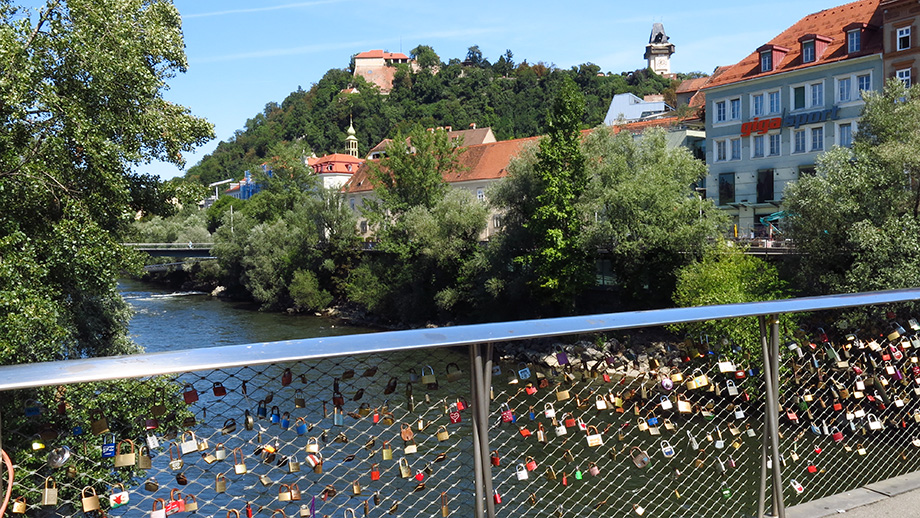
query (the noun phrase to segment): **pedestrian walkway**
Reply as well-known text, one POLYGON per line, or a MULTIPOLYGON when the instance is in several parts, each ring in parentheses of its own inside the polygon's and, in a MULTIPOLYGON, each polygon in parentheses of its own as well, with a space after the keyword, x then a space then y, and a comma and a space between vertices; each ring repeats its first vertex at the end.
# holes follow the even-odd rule
POLYGON ((920 516, 920 471, 873 484, 844 493, 788 508, 786 514, 787 518, 818 518, 843 514, 850 518, 875 518, 920 516))

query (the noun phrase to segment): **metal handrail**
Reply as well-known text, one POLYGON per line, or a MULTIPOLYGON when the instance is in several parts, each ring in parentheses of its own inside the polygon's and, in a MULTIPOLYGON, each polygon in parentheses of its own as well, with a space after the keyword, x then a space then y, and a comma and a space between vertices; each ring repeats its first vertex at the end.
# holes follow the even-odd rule
POLYGON ((461 346, 593 333, 722 319, 806 312, 920 300, 920 288, 800 298, 773 301, 616 313, 411 330, 257 343, 166 352, 5 366, 0 367, 0 392, 8 390, 159 375, 335 357, 420 349, 461 346))

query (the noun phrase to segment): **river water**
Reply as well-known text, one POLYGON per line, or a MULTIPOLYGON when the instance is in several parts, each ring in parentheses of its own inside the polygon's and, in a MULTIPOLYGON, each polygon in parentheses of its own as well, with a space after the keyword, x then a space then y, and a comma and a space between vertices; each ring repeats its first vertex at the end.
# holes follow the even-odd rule
POLYGON ((275 341, 373 332, 371 329, 347 325, 322 317, 263 312, 257 311, 247 304, 222 301, 200 292, 179 292, 132 280, 123 279, 119 283, 120 291, 135 313, 129 324, 130 337, 148 352, 157 352, 271 341, 275 341))

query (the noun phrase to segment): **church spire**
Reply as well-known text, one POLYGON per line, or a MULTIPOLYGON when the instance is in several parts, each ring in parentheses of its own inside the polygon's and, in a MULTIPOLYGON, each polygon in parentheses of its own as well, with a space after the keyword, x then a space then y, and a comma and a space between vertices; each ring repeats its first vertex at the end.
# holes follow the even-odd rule
POLYGON ((349 127, 347 130, 347 135, 345 139, 346 145, 346 153, 357 158, 358 156, 358 141, 351 117, 349 127))

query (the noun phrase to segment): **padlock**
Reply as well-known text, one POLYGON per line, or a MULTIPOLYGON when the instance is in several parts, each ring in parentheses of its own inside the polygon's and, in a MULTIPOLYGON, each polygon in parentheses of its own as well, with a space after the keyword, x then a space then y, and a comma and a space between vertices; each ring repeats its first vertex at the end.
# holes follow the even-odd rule
POLYGON ((523 362, 518 364, 518 369, 517 373, 520 380, 526 380, 532 377, 532 373, 530 368, 523 362))
POLYGON ((281 382, 282 386, 287 386, 291 384, 293 379, 293 375, 290 368, 286 368, 283 372, 281 378, 281 382))
POLYGON ((47 476, 42 491, 42 496, 41 505, 50 506, 58 505, 58 491, 55 480, 51 476, 47 476))
POLYGON ((650 459, 649 455, 639 447, 634 446, 630 450, 630 454, 632 461, 638 468, 642 468, 646 467, 650 463, 650 459))
POLYGON ((280 410, 278 406, 272 406, 271 411, 269 417, 271 424, 279 424, 281 420, 281 414, 280 410))
POLYGON ((197 391, 191 383, 186 383, 183 389, 183 398, 186 404, 191 404, 196 402, 200 399, 197 391))
POLYGON ((100 502, 95 489, 91 486, 85 486, 81 491, 81 495, 82 509, 84 513, 100 509, 100 502))
POLYGON ((109 433, 104 436, 102 447, 101 450, 101 455, 103 459, 107 458, 111 458, 115 457, 116 453, 116 439, 114 434, 109 433))
POLYGON ((436 436, 439 442, 441 442, 445 441, 449 438, 449 434, 446 427, 442 425, 438 429, 436 436))
POLYGON ((319 446, 318 441, 315 437, 311 437, 306 440, 305 451, 308 453, 317 453, 319 450, 319 446))
POLYGON ((632 505, 633 509, 636 514, 640 516, 644 514, 645 510, 642 506, 635 504, 632 505))
POLYGON ((193 452, 198 451, 199 448, 197 439, 193 431, 185 431, 181 437, 182 441, 180 444, 180 449, 182 454, 188 454, 193 452))
POLYGON ((259 476, 259 480, 262 485, 266 487, 271 485, 272 484, 272 480, 270 478, 267 474, 262 474, 259 476))
POLYGON ((427 385, 427 388, 433 390, 437 388, 437 380, 432 367, 429 365, 422 368, 421 383, 427 385))
POLYGON ((15 514, 23 514, 27 512, 28 508, 27 502, 25 497, 18 497, 14 500, 11 512, 15 514))
POLYGON ((221 382, 214 382, 212 385, 212 391, 213 395, 217 397, 221 397, 225 396, 227 392, 225 387, 223 386, 221 382))
POLYGON ((408 455, 412 454, 416 454, 418 451, 417 445, 414 439, 406 442, 404 446, 404 454, 408 455))
POLYGON ((97 409, 90 412, 91 422, 91 430, 94 435, 101 435, 105 433, 109 432, 109 428, 106 417, 102 413, 100 410, 97 409))
POLYGON ((599 446, 603 444, 603 440, 602 435, 595 426, 588 426, 586 429, 587 434, 586 439, 589 447, 595 447, 599 446))
POLYGON ((690 431, 689 430, 686 432, 689 438, 689 445, 691 450, 696 450, 700 449, 699 446, 698 442, 695 438, 695 437, 691 435, 690 431))
POLYGON ((115 467, 134 466, 136 462, 135 457, 135 447, 133 441, 130 439, 124 439, 117 444, 115 451, 115 458, 114 463, 115 467), (122 445, 126 443, 131 447, 129 452, 122 453, 122 445))
POLYGON ((490 455, 490 459, 491 465, 496 466, 500 466, 500 458, 499 454, 497 450, 492 450, 490 455))
POLYGON ((410 478, 411 474, 411 470, 410 470, 408 462, 406 458, 399 458, 398 465, 401 478, 405 479, 410 478))
POLYGON ((446 377, 448 382, 454 382, 459 380, 463 378, 463 374, 459 366, 455 363, 452 362, 447 364, 445 368, 446 372, 446 377), (453 370, 450 369, 453 367, 453 370))
POLYGON ((237 474, 244 474, 248 471, 246 466, 245 461, 244 455, 241 446, 232 450, 232 453, 234 465, 234 472, 237 474))
POLYGON ((664 457, 669 458, 675 456, 676 452, 672 445, 666 440, 662 440, 660 444, 661 444, 661 450, 664 457))
POLYGON ((500 407, 500 413, 502 422, 509 423, 514 422, 515 420, 512 409, 510 407, 507 403, 502 403, 500 407))
POLYGON ((333 415, 333 426, 344 426, 344 414, 342 410, 341 410, 339 406, 334 406, 333 415))
POLYGON ((559 365, 565 365, 570 363, 567 354, 561 347, 557 345, 554 348, 556 360, 559 365))
POLYGON ((215 474, 215 491, 218 493, 225 493, 227 488, 227 480, 225 474, 221 473, 215 474))
POLYGON ((500 504, 502 503, 502 499, 497 489, 493 489, 493 500, 495 504, 500 504))
POLYGON ((515 467, 516 479, 520 481, 528 480, 529 476, 528 471, 525 464, 520 463, 515 467))
POLYGON ((382 460, 392 460, 393 456, 393 451, 390 446, 388 441, 384 441, 382 449, 382 460))
POLYGON ((560 390, 560 387, 557 387, 555 394, 556 396, 556 400, 561 402, 570 399, 570 397, 569 390, 560 390))
POLYGON ((462 417, 456 403, 450 405, 448 414, 449 420, 451 424, 457 424, 462 421, 462 417))
POLYGON ((549 466, 546 472, 546 476, 547 480, 553 481, 557 479, 556 473, 552 467, 553 466, 549 466))
POLYGON ((170 499, 167 503, 165 508, 167 516, 187 511, 185 509, 185 501, 181 493, 176 489, 172 489, 170 493, 170 499))
POLYGON ((166 501, 160 498, 156 498, 152 503, 152 510, 150 514, 150 518, 166 518, 166 501), (159 504, 159 508, 156 506, 159 504))

